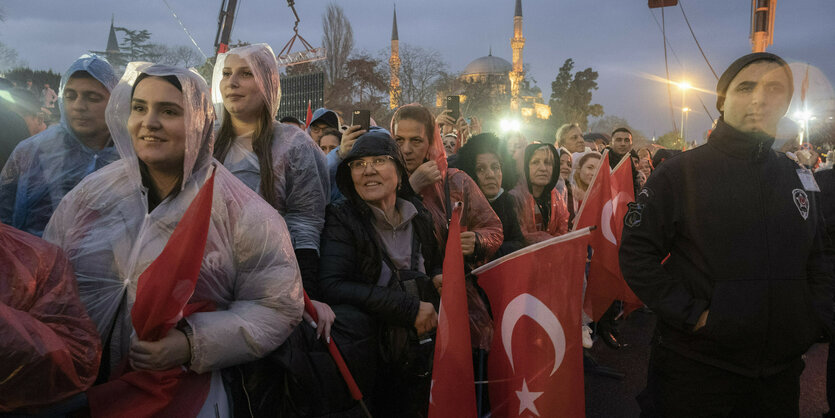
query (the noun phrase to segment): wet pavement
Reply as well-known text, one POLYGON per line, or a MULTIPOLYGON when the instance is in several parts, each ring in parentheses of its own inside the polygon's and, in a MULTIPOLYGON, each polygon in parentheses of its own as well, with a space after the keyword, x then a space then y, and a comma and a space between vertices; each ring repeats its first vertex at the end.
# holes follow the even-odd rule
MULTIPOLYGON (((604 417, 608 418, 627 417, 638 417, 641 412, 634 397, 644 388, 646 380, 646 370, 649 358, 651 337, 655 322, 655 315, 637 310, 628 319, 621 321, 620 329, 621 335, 620 342, 628 345, 618 350, 613 350, 600 341, 596 341, 590 353, 599 364, 611 367, 624 374, 623 380, 586 373, 585 378, 587 417, 604 417)), ((800 416, 804 418, 819 418, 827 409, 825 397, 826 361, 828 344, 815 344, 805 356, 806 367, 801 378, 800 416)))

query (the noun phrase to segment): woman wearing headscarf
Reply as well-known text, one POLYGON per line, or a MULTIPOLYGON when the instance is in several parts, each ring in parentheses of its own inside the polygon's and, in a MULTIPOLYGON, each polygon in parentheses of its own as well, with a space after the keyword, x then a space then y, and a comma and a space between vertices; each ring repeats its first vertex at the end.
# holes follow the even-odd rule
MULTIPOLYGON (((220 120, 214 155, 233 174, 251 189, 259 194, 285 218, 303 279, 306 284, 316 277, 319 261, 319 244, 330 187, 325 157, 308 135, 293 126, 276 122, 275 117, 279 107, 281 92, 277 63, 272 49, 267 44, 256 44, 233 49, 218 56, 212 80, 212 98, 220 120)), ((320 332, 326 333, 334 316, 329 306, 313 301, 320 318, 320 332)))
POLYGON ((85 54, 73 62, 61 78, 59 107, 61 115, 61 122, 19 143, 0 173, 0 221, 36 236, 41 236, 47 223, 63 197, 86 176, 119 158, 110 136, 105 120, 105 110, 111 91, 119 81, 109 62, 99 56, 85 54))
POLYGON ((101 377, 128 358, 134 369, 165 370, 184 366, 197 373, 211 373, 211 389, 199 415, 228 415, 228 405, 219 370, 261 358, 281 344, 301 319, 302 303, 301 280, 284 220, 279 214, 212 157, 214 115, 207 85, 198 74, 184 69, 145 63, 131 63, 107 106, 107 123, 122 159, 87 177, 63 199, 46 228, 45 238, 62 248, 68 255, 75 271, 81 299, 98 329, 104 348, 101 377), (211 302, 216 311, 192 313, 156 343, 132 339, 131 309, 135 300, 138 276, 158 257, 190 203, 214 171, 214 195, 202 266, 190 302, 211 302))
POLYGON ((563 234, 567 232, 569 213, 555 187, 559 179, 560 173, 560 160, 553 145, 549 144, 534 143, 527 146, 525 150, 524 167, 525 181, 518 184, 511 192, 520 208, 520 223, 523 233, 528 244, 539 242, 563 234))
POLYGON ((492 133, 474 135, 458 152, 457 166, 475 181, 502 223, 503 231, 503 241, 498 251, 494 254, 493 258, 498 258, 526 246, 519 224, 519 217, 517 213, 515 200, 507 191, 516 185, 515 166, 513 160, 500 151, 499 139, 492 133))
MULTIPOLYGON (((434 236, 432 216, 411 188, 402 155, 396 144, 384 131, 373 131, 360 136, 337 170, 336 183, 346 200, 328 207, 322 242, 322 257, 318 284, 324 300, 333 305, 350 305, 370 316, 383 330, 398 329, 409 336, 407 346, 401 346, 412 360, 406 365, 402 360, 404 352, 381 340, 382 348, 373 347, 365 352, 364 359, 347 358, 348 363, 360 364, 363 376, 371 375, 371 380, 360 378, 361 390, 367 395, 373 416, 425 416, 428 407, 433 344, 421 344, 437 326, 437 305, 439 297, 433 284, 440 285, 442 265, 440 252, 434 236), (383 358, 381 351, 390 354, 383 358)), ((391 335, 387 330, 379 335, 391 335)))
POLYGON ((501 222, 474 181, 462 171, 448 167, 439 131, 434 118, 429 110, 418 104, 401 106, 394 114, 391 124, 393 136, 402 151, 411 187, 423 197, 424 204, 433 216, 436 234, 441 248, 445 247, 449 221, 452 211, 452 205, 456 202, 463 202, 462 225, 467 228, 461 235, 462 250, 466 260, 473 265, 483 264, 498 250, 503 240, 501 222))

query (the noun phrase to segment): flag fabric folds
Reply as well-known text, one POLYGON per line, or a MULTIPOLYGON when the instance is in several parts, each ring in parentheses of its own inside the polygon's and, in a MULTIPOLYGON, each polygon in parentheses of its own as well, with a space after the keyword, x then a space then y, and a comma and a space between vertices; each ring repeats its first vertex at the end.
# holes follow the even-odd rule
POLYGON ((609 153, 605 152, 581 207, 575 224, 577 228, 597 226, 591 233, 591 247, 593 251, 589 267, 588 280, 585 296, 585 310, 597 322, 615 300, 625 301, 627 313, 643 305, 625 282, 619 267, 618 254, 623 226, 623 218, 627 211, 627 204, 634 201, 634 194, 631 159, 628 153, 613 171, 609 169, 609 153))
POLYGON ((460 240, 461 227, 460 222, 462 206, 459 202, 452 212, 443 266, 443 289, 441 298, 433 366, 432 384, 429 408, 429 418, 457 417, 476 417, 477 413, 468 309, 463 257, 460 240))
MULTIPOLYGON (((200 302, 188 304, 198 279, 208 234, 212 206, 214 179, 214 170, 208 181, 204 184, 183 215, 161 253, 139 277, 137 285, 136 298, 131 311, 131 320, 138 339, 142 341, 156 341, 166 336, 179 320, 191 313, 213 309, 212 305, 200 302)), ((88 394, 92 417, 165 417, 196 416, 206 399, 210 386, 211 373, 197 374, 180 367, 163 371, 133 370, 125 363, 122 374, 109 382, 89 389, 88 394)))
POLYGON ((586 228, 532 245, 487 264, 473 271, 489 299, 493 314, 495 327, 488 364, 490 399, 493 417, 535 416, 540 417, 581 417, 585 415, 581 327, 582 291, 585 262, 590 235, 590 229, 586 228))

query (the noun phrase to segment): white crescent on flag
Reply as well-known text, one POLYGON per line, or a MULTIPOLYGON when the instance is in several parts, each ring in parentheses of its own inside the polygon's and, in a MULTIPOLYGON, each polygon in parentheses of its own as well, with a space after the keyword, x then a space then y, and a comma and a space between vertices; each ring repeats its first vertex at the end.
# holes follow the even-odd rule
POLYGON ((564 332, 560 322, 553 312, 542 301, 530 294, 524 293, 517 296, 506 305, 501 325, 502 342, 508 357, 511 367, 515 372, 512 353, 512 335, 516 324, 523 315, 530 317, 544 329, 551 340, 555 353, 555 359, 553 369, 550 375, 554 374, 562 363, 566 348, 566 344, 564 332))

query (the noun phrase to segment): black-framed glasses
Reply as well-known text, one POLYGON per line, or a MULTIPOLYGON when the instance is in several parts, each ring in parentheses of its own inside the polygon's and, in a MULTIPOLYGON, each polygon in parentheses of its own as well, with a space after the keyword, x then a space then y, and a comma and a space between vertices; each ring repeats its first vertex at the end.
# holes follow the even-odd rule
POLYGON ((385 165, 389 161, 394 161, 393 157, 389 156, 378 156, 380 157, 375 157, 369 161, 369 160, 358 159, 348 163, 349 168, 353 171, 364 171, 366 167, 370 165, 375 169, 379 169, 385 165))

